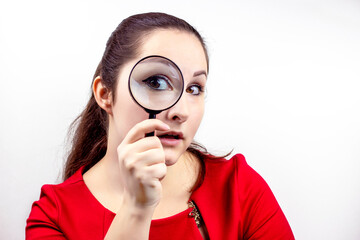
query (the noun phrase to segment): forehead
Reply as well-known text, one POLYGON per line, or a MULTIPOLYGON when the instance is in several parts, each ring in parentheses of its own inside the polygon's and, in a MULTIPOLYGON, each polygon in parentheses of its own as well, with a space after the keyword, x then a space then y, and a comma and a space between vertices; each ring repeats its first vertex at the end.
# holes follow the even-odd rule
POLYGON ((184 74, 188 73, 192 74, 200 70, 207 71, 207 62, 206 57, 203 46, 199 40, 194 34, 183 31, 170 29, 162 30, 156 30, 152 32, 144 38, 143 43, 140 50, 140 55, 139 59, 151 55, 158 55, 166 57, 170 59, 176 63, 184 74))

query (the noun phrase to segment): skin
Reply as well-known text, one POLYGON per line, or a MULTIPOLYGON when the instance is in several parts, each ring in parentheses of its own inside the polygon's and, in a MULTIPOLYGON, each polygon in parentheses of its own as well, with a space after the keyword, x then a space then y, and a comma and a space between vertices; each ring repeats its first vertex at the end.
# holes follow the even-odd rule
POLYGON ((97 103, 109 114, 108 147, 106 155, 97 164, 84 174, 84 180, 89 189, 102 205, 117 214, 112 223, 105 239, 148 239, 150 224, 152 219, 168 217, 186 209, 191 189, 197 178, 199 164, 197 160, 185 151, 194 138, 202 119, 204 111, 204 94, 198 86, 205 90, 207 71, 207 64, 205 54, 201 44, 195 36, 189 33, 176 30, 155 30, 145 38, 138 57, 124 65, 119 74, 116 92, 111 92, 102 85, 100 77, 94 79, 93 90, 97 103), (183 73, 185 90, 181 99, 175 106, 157 115, 157 119, 148 119, 148 114, 134 102, 129 93, 127 85, 128 77, 131 69, 138 60, 148 55, 161 55, 173 60, 179 67, 183 73), (168 131, 182 132, 183 138, 174 144, 169 144, 164 139, 156 137, 168 131), (145 134, 155 130, 157 136, 144 138, 145 134))

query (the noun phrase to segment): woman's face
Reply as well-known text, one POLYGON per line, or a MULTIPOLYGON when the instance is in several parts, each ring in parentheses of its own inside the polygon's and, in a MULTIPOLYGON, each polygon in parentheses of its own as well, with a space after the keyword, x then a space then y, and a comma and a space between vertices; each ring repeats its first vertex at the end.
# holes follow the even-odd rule
POLYGON ((115 94, 115 101, 112 107, 112 114, 110 115, 109 140, 111 139, 114 150, 118 146, 131 128, 136 124, 148 118, 148 114, 138 105, 135 102, 130 95, 128 88, 128 77, 133 66, 142 58, 151 55, 158 55, 166 57, 170 59, 176 63, 182 72, 184 80, 184 91, 182 96, 175 106, 158 114, 156 118, 169 125, 170 130, 166 132, 155 132, 160 139, 165 153, 166 165, 170 166, 175 163, 180 156, 184 153, 192 141, 202 119, 204 111, 204 93, 207 76, 207 63, 205 54, 202 46, 199 40, 192 34, 183 31, 175 30, 156 30, 146 37, 140 51, 140 56, 124 65, 119 74, 117 88, 115 94))

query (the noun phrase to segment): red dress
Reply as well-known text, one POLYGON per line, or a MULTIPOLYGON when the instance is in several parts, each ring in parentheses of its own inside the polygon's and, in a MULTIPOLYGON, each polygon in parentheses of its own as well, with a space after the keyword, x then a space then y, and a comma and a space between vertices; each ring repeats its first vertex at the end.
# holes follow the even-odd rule
MULTIPOLYGON (((191 194, 191 199, 196 205, 207 230, 211 240, 243 239, 294 239, 291 229, 281 209, 267 184, 246 162, 243 156, 239 154, 229 159, 215 160, 205 159, 206 172, 203 184, 191 194)), ((71 177, 61 184, 55 185, 46 185, 42 187, 40 199, 33 204, 26 228, 26 239, 103 239, 113 219, 115 214, 101 205, 91 193, 83 181, 82 170, 79 170, 71 177)), ((182 240, 191 239, 202 239, 194 219, 188 215, 192 209, 190 208, 173 216, 164 219, 152 220, 150 230, 149 240, 167 239, 182 240)))

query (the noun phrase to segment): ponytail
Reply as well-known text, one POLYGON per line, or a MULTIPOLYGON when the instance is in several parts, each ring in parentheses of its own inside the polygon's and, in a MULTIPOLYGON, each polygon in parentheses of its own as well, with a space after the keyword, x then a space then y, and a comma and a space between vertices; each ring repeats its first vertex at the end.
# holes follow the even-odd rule
POLYGON ((64 176, 64 180, 68 178, 76 172, 80 167, 85 166, 86 170, 90 168, 98 162, 105 155, 107 147, 107 114, 104 110, 100 108, 92 94, 90 99, 85 109, 75 120, 75 121, 71 124, 69 134, 73 133, 72 147, 65 166, 64 176))

